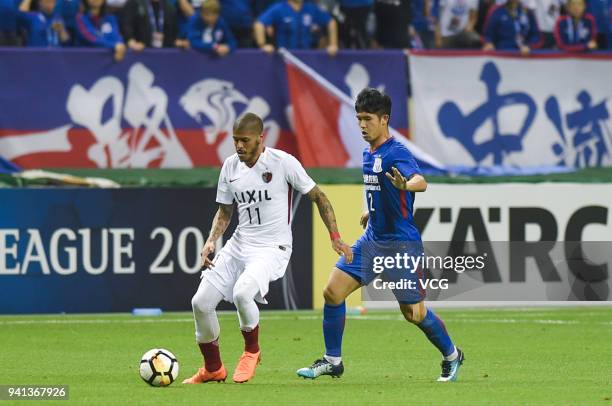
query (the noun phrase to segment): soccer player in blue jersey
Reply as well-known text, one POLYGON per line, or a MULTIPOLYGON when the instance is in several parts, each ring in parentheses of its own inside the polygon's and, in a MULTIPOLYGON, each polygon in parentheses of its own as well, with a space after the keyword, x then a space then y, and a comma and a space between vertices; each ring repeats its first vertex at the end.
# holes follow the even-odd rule
MULTIPOLYGON (((361 224, 366 231, 352 247, 353 261, 349 264, 341 256, 332 272, 323 293, 325 300, 323 322, 323 332, 326 350, 324 356, 308 367, 297 370, 298 376, 313 379, 323 375, 340 377, 344 371, 341 355, 341 346, 346 314, 345 299, 353 292, 373 281, 373 273, 364 271, 362 264, 367 260, 363 256, 373 246, 405 242, 422 250, 420 233, 414 223, 413 212, 415 192, 425 192, 427 184, 414 158, 408 149, 390 135, 388 127, 391 110, 391 101, 389 96, 375 89, 366 88, 358 95, 355 108, 363 139, 371 145, 363 152, 363 170, 368 210, 362 215, 361 224)), ((455 381, 464 359, 462 351, 454 345, 443 323, 433 312, 425 306, 423 289, 412 289, 399 293, 394 291, 401 311, 407 321, 419 327, 430 341, 442 354, 442 371, 438 381, 455 381)), ((404 271, 402 278, 418 282, 422 272, 414 271, 404 271)))

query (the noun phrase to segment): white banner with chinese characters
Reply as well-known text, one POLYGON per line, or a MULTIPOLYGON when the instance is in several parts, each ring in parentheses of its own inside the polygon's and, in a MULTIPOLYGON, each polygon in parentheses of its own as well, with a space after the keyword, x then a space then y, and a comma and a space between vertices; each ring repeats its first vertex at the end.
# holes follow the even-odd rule
POLYGON ((411 54, 409 60, 413 105, 414 129, 413 138, 418 145, 445 165, 493 170, 501 175, 522 172, 527 168, 544 171, 562 168, 580 168, 612 165, 612 55, 596 54, 590 55, 544 54, 521 57, 517 55, 502 55, 496 56, 462 52, 416 52, 411 54))

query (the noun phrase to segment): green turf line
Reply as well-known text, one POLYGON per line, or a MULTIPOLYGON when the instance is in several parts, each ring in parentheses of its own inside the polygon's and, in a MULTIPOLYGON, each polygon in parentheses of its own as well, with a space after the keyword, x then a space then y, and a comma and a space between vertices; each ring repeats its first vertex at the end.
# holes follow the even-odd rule
MULTIPOLYGON (((52 171, 84 177, 100 177, 113 180, 124 186, 137 187, 216 187, 220 168, 173 169, 86 169, 64 168, 51 168, 52 171)), ((546 175, 520 176, 473 177, 461 176, 427 176, 428 181, 432 183, 449 183, 453 184, 517 182, 529 183, 548 182, 608 183, 612 182, 612 168, 589 168, 570 173, 546 175)), ((324 168, 311 168, 306 170, 318 184, 362 184, 361 169, 324 168)), ((42 182, 32 181, 19 181, 8 175, 0 175, 0 187, 37 186, 42 182)))

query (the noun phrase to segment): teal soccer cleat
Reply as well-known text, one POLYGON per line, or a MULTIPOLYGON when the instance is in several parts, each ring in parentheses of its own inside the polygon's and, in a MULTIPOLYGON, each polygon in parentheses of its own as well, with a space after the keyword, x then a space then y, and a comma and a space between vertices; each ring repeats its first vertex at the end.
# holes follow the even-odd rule
POLYGON ((297 375, 306 379, 314 379, 322 375, 328 375, 334 378, 338 378, 342 375, 344 371, 344 367, 341 361, 339 365, 334 365, 328 361, 324 358, 316 360, 310 367, 302 368, 297 371, 297 375))
POLYGON ((436 381, 440 382, 456 381, 458 376, 458 371, 460 367, 463 363, 465 359, 464 354, 461 349, 457 348, 458 355, 456 359, 452 361, 443 360, 441 364, 442 372, 440 376, 436 381))

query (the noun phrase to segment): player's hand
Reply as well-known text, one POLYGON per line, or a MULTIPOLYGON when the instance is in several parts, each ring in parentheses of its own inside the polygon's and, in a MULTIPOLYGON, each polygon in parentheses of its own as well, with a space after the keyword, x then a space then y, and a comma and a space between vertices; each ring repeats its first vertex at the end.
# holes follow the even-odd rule
POLYGON ((360 224, 364 230, 367 226, 367 225, 369 218, 369 211, 365 211, 361 216, 360 220, 360 224))
POLYGON ((209 259, 209 255, 215 252, 215 243, 211 241, 207 241, 201 251, 201 266, 205 268, 209 268, 214 267, 214 263, 209 259))
POLYGON ((391 167, 393 175, 392 176, 389 172, 385 173, 386 176, 391 182, 394 187, 400 190, 405 190, 406 186, 407 179, 401 174, 397 168, 393 167, 391 167))
POLYGON ((593 40, 590 40, 587 45, 588 49, 593 50, 597 49, 597 42, 593 40))
POLYGON ((346 263, 348 264, 352 263, 353 257, 353 253, 350 247, 339 238, 332 240, 332 248, 340 255, 344 255, 346 263))

